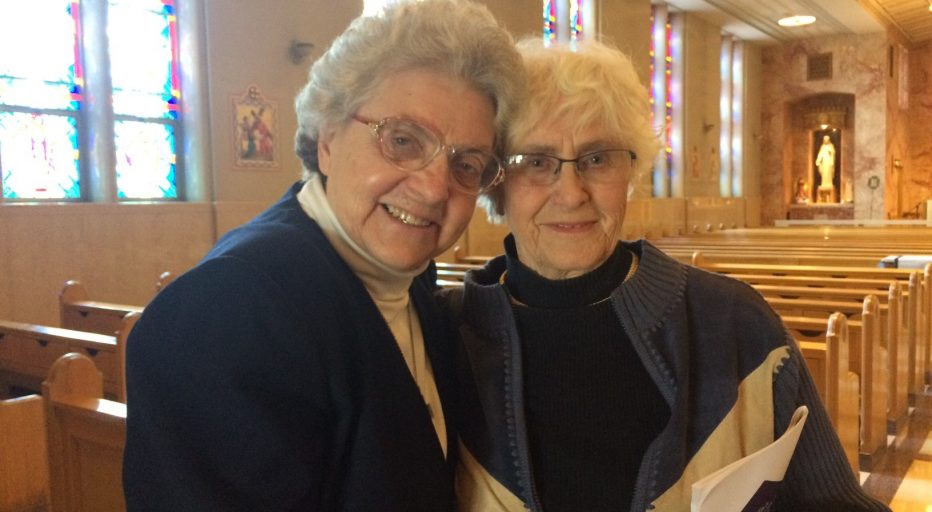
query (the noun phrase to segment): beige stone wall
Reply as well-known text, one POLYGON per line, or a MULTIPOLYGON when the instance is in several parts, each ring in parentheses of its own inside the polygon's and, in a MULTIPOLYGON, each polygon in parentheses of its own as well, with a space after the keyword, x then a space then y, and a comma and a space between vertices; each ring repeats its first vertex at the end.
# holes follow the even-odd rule
MULTIPOLYGON (((900 177, 900 186, 903 210, 912 210, 915 205, 932 199, 932 138, 929 134, 929 128, 932 124, 932 43, 928 43, 923 46, 909 50, 909 102, 907 126, 908 138, 906 153, 905 166, 900 177)), ((927 218, 932 218, 932 211, 927 211, 927 218)))

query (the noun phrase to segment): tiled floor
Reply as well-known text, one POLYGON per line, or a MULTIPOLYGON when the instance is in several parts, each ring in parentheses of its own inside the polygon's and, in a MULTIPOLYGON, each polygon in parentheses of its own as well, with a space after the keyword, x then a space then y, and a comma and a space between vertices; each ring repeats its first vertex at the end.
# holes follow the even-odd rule
POLYGON ((932 434, 929 434, 922 445, 915 459, 910 466, 890 505, 894 512, 932 512, 932 434))
POLYGON ((932 512, 932 429, 932 393, 927 392, 925 396, 920 397, 917 405, 912 412, 907 433, 902 441, 894 445, 876 471, 869 476, 864 486, 872 495, 889 503, 893 512, 932 512))

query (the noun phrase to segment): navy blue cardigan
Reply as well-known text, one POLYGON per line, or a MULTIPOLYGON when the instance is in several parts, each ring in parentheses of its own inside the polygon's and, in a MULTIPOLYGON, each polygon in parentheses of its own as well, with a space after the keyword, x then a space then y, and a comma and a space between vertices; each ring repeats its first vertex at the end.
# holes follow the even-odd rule
MULTIPOLYGON (((302 183, 297 183, 279 202, 247 224, 224 236, 202 262, 173 282, 146 307, 127 344, 128 419, 123 477, 128 511, 442 511, 454 509, 451 468, 455 461, 445 459, 423 400, 386 323, 361 282, 329 244, 318 225, 303 212, 295 197, 302 183)), ((426 273, 415 280, 410 291, 422 323, 425 342, 448 419, 453 419, 452 352, 446 345, 431 294, 433 285, 426 273)), ((455 440, 457 435, 448 420, 448 439, 455 440)))

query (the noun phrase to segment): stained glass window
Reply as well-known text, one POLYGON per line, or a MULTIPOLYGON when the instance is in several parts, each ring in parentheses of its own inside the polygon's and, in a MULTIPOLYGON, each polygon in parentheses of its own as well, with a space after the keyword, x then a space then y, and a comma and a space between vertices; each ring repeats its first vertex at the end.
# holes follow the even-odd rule
POLYGON ((583 36, 583 31, 582 4, 583 0, 570 0, 570 26, 571 30, 570 39, 575 42, 581 40, 583 36))
POLYGON ((594 37, 595 34, 584 33, 584 30, 591 30, 595 25, 595 14, 593 9, 592 2, 584 0, 543 0, 543 36, 545 43, 549 45, 554 42, 569 43, 571 48, 575 48, 575 43, 589 37, 594 37))
POLYGON ((3 197, 10 199, 78 199, 80 195, 78 164, 78 150, 76 121, 73 117, 24 112, 0 112, 0 167, 2 171, 3 197))
POLYGON ((0 177, 3 198, 24 200, 45 199, 80 199, 80 174, 77 117, 82 101, 83 72, 77 56, 80 14, 78 2, 58 0, 35 0, 28 2, 0 1, 0 48, 6 48, 0 55, 0 177), (16 48, 28 48, 30 51, 15 51, 16 48))
POLYGON ((116 119, 115 134, 117 196, 122 199, 177 198, 176 176, 175 129, 180 95, 178 81, 176 31, 173 0, 109 0, 108 27, 114 114, 116 119))
POLYGON ((124 120, 117 120, 115 125, 116 167, 116 174, 118 197, 122 199, 161 198, 177 198, 177 189, 175 183, 175 145, 174 127, 169 124, 124 120))
POLYGON ((556 39, 556 24, 557 20, 556 5, 556 0, 543 0, 543 20, 544 24, 543 28, 544 38, 545 41, 552 41, 556 39))
POLYGON ((82 13, 82 0, 0 0, 0 48, 8 49, 0 53, 0 180, 3 200, 86 200, 87 180, 103 180, 109 183, 104 199, 174 199, 181 197, 177 184, 180 89, 175 0, 109 0, 104 3, 90 2, 82 13), (91 83, 112 85, 112 89, 98 89, 96 102, 85 103, 85 61, 96 63, 91 83), (86 143, 112 149, 112 158, 97 158, 101 151, 86 152, 86 143), (104 25, 96 21, 106 18, 105 34, 91 32, 104 25), (94 172, 89 167, 107 167, 94 172), (9 51, 18 47, 29 51, 9 51), (95 21, 82 25, 82 19, 95 21))
POLYGON ((679 167, 681 163, 677 156, 682 149, 678 136, 679 130, 676 119, 679 114, 676 110, 680 106, 678 78, 673 76, 680 46, 678 36, 674 33, 672 22, 674 14, 669 12, 665 5, 652 5, 650 19, 652 34, 649 53, 650 57, 650 101, 652 108, 651 117, 654 128, 660 133, 663 149, 654 164, 652 174, 652 188, 654 197, 675 197, 680 190, 679 167))

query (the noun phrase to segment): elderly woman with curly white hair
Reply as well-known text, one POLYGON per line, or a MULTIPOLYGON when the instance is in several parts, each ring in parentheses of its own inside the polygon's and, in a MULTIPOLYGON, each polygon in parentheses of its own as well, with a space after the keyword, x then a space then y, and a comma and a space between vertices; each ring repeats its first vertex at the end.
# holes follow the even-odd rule
POLYGON ((596 42, 579 43, 575 48, 526 40, 519 47, 528 71, 529 99, 525 109, 516 117, 507 137, 504 183, 484 196, 490 215, 504 220, 512 232, 505 240, 505 254, 466 276, 464 289, 446 292, 462 341, 460 430, 462 445, 457 483, 461 511, 485 512, 530 510, 552 512, 689 511, 692 482, 773 442, 787 427, 798 406, 809 406, 809 417, 784 481, 766 486, 754 510, 806 511, 879 511, 887 509, 862 493, 828 420, 800 352, 774 312, 748 285, 677 263, 646 241, 619 242, 631 181, 653 161, 659 147, 650 125, 647 95, 628 57, 610 46, 596 42))
POLYGON ((477 196, 500 178, 499 141, 522 90, 523 72, 511 37, 482 5, 460 0, 426 0, 397 2, 378 15, 357 18, 314 65, 296 103, 299 126, 295 145, 306 175, 266 212, 225 236, 195 268, 175 280, 148 305, 129 339, 127 351, 128 414, 124 470, 125 500, 129 511, 353 511, 440 512, 453 510, 454 416, 453 354, 439 322, 428 263, 455 242, 471 219, 477 196))

